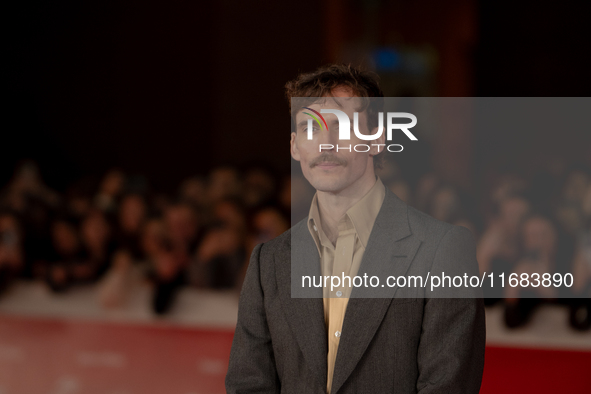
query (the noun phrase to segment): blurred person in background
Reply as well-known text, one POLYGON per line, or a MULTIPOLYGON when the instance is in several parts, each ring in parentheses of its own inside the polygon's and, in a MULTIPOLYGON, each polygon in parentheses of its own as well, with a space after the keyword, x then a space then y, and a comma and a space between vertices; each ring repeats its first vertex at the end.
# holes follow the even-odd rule
POLYGON ((147 274, 151 280, 155 280, 159 270, 165 271, 164 270, 160 263, 161 259, 159 257, 166 253, 167 247, 168 237, 164 220, 159 216, 155 216, 147 219, 143 227, 141 235, 141 245, 143 254, 145 258, 143 264, 147 274))
POLYGON ((560 189, 560 194, 555 198, 553 214, 558 224, 559 245, 556 258, 557 264, 557 272, 561 274, 572 273, 575 282, 571 288, 559 287, 560 295, 566 298, 559 300, 570 308, 569 322, 572 327, 579 330, 585 330, 589 328, 590 314, 590 307, 587 272, 585 267, 588 231, 588 212, 586 206, 587 190, 591 185, 591 177, 584 167, 574 165, 564 172, 564 180, 560 189))
POLYGON ((66 190, 64 202, 67 214, 80 220, 86 216, 90 212, 93 207, 93 202, 92 195, 94 183, 89 179, 83 179, 76 182, 66 190))
POLYGON ((23 247, 23 236, 20 224, 16 215, 9 211, 0 211, 0 296, 5 291, 16 277, 20 274, 23 269, 24 264, 23 247))
POLYGON ((97 296, 99 304, 104 308, 115 308, 124 306, 130 294, 134 289, 134 274, 133 270, 135 265, 132 254, 125 249, 120 249, 113 253, 110 268, 97 285, 97 296))
MULTIPOLYGON (((486 227, 483 234, 478 243, 477 248, 477 258, 479 265, 481 274, 493 272, 497 275, 501 273, 509 274, 519 258, 520 249, 519 244, 519 232, 523 221, 530 209, 530 204, 523 197, 507 197, 499 202, 497 213, 486 227)), ((503 298, 502 288, 496 287, 490 287, 490 283, 483 286, 485 297, 485 303, 490 306, 503 298)))
POLYGON ((276 183, 275 178, 268 169, 261 166, 256 166, 247 170, 244 175, 241 191, 241 198, 247 208, 256 208, 269 203, 275 199, 276 187, 276 183))
POLYGON ((23 268, 20 272, 24 278, 45 278, 47 271, 47 265, 44 261, 51 252, 51 244, 49 231, 52 214, 58 207, 61 199, 54 191, 46 187, 40 176, 39 171, 35 163, 27 161, 17 167, 12 178, 0 193, 0 207, 13 213, 18 219, 20 228, 23 258, 23 268))
POLYGON ((46 186, 41 178, 39 170, 36 164, 30 161, 26 161, 17 168, 11 180, 2 192, 2 199, 5 206, 19 213, 25 213, 27 206, 27 201, 32 200, 39 200, 52 208, 56 208, 60 202, 60 196, 54 191, 46 186))
POLYGON ((151 305, 153 311, 157 314, 161 315, 169 312, 173 305, 180 287, 185 284, 185 271, 183 266, 185 262, 179 259, 169 239, 164 239, 163 243, 157 254, 155 254, 152 261, 154 265, 154 274, 152 278, 153 284, 153 289, 151 305))
POLYGON ((556 218, 567 233, 576 236, 583 228, 585 224, 585 217, 583 203, 587 187, 590 183, 588 175, 583 170, 573 170, 568 174, 564 184, 558 205, 556 209, 556 218))
POLYGON ((239 234, 243 234, 246 230, 246 210, 241 200, 233 198, 229 198, 218 202, 213 207, 212 211, 214 216, 213 217, 212 225, 216 227, 220 226, 234 230, 239 234))
POLYGON ((559 245, 557 253, 557 257, 558 271, 562 273, 567 272, 574 258, 574 254, 577 247, 577 242, 580 234, 584 233, 586 216, 584 210, 584 201, 587 185, 591 183, 587 174, 578 168, 567 173, 566 178, 563 184, 560 195, 555 198, 553 213, 554 217, 558 224, 559 245))
POLYGON ((254 247, 257 244, 269 241, 273 239, 289 229, 289 222, 278 207, 271 205, 258 210, 252 215, 251 222, 251 230, 249 236, 249 245, 254 247))
POLYGON ((179 197, 181 200, 189 202, 195 206, 199 208, 204 207, 207 203, 207 191, 206 182, 200 177, 190 177, 183 181, 180 187, 179 193, 179 197))
POLYGON ((38 199, 30 199, 27 203, 27 209, 21 217, 21 221, 23 225, 24 233, 25 267, 23 277, 30 279, 45 277, 47 266, 44 261, 51 253, 52 246, 51 245, 50 228, 55 209, 38 199))
POLYGON ((267 242, 277 237, 290 228, 290 223, 283 213, 280 207, 272 205, 258 209, 252 216, 249 221, 249 232, 246 239, 245 260, 240 276, 237 282, 237 289, 241 288, 248 267, 249 257, 257 244, 267 242))
POLYGON ((80 224, 80 234, 82 245, 82 258, 89 267, 92 272, 91 279, 97 279, 103 275, 109 267, 113 251, 115 247, 112 237, 112 229, 104 214, 101 210, 94 208, 89 211, 80 224))
POLYGON ((455 188, 449 185, 441 185, 434 191, 429 206, 428 213, 436 219, 447 222, 453 222, 459 214, 460 206, 459 197, 455 188))
MULTIPOLYGON (((556 255, 558 240, 556 227, 548 218, 538 214, 532 214, 524 220, 520 230, 520 238, 522 243, 521 252, 521 257, 510 272, 521 278, 521 274, 527 274, 530 278, 534 278, 533 274, 538 274, 541 282, 544 274, 554 274, 556 267, 556 255)), ((521 281, 518 286, 511 286, 505 287, 505 322, 508 327, 515 328, 527 323, 535 308, 545 300, 553 299, 558 295, 554 287, 537 286, 521 287, 521 281)))
POLYGON ((65 290, 78 279, 83 280, 87 279, 93 274, 89 265, 84 263, 81 253, 81 244, 76 223, 71 219, 64 216, 55 218, 51 225, 51 235, 52 249, 51 254, 48 258, 48 270, 46 279, 50 289, 57 293, 65 290))
MULTIPOLYGON (((139 284, 143 278, 151 281, 155 289, 159 280, 173 278, 176 271, 176 264, 168 265, 170 251, 164 220, 159 216, 152 216, 147 218, 141 229, 140 244, 143 257, 142 261, 135 261, 133 255, 125 248, 120 248, 115 251, 108 271, 98 285, 98 298, 101 305, 106 308, 112 308, 124 306, 134 284, 139 284)), ((152 309, 157 313, 164 313, 170 306, 172 299, 167 299, 159 303, 158 308, 155 307, 155 294, 152 298, 152 309)))
POLYGON ((143 239, 144 252, 150 254, 146 256, 151 260, 153 267, 153 275, 154 291, 152 301, 153 310, 158 314, 163 314, 169 311, 173 304, 176 295, 180 287, 186 283, 186 272, 191 262, 193 250, 195 249, 199 229, 197 213, 193 206, 188 202, 178 202, 171 205, 165 210, 163 222, 151 221, 150 226, 146 227, 143 239))
POLYGON ((509 173, 507 174, 503 174, 496 183, 496 187, 492 191, 490 201, 486 201, 497 207, 501 205, 502 202, 512 197, 518 196, 522 196, 525 192, 527 188, 527 182, 520 177, 514 174, 509 173))
MULTIPOLYGON (((569 308, 570 306, 569 322, 572 327, 578 330, 587 330, 591 329, 591 181, 588 181, 586 187, 581 186, 580 197, 580 205, 583 224, 576 234, 576 245, 574 257, 571 269, 574 280, 571 296, 575 298, 570 299, 569 308)), ((566 194, 574 197, 579 194, 573 186, 572 192, 566 194)))
POLYGON ((199 231, 199 220, 198 213, 194 206, 188 202, 177 202, 167 207, 164 214, 164 221, 167 233, 173 249, 185 266, 188 264, 191 254, 195 248, 199 231))
POLYGON ((240 200, 226 199, 217 202, 213 207, 213 216, 211 224, 207 227, 195 254, 195 260, 190 268, 190 282, 197 287, 220 288, 231 288, 235 286, 239 277, 245 256, 246 222, 246 215, 240 200))
POLYGON ((433 198, 433 195, 438 188, 441 183, 441 181, 438 176, 434 173, 427 173, 420 178, 417 185, 414 202, 416 208, 422 211, 427 212, 429 211, 431 202, 433 198))
POLYGON ((215 169, 209 174, 207 188, 208 203, 213 204, 223 199, 236 197, 240 190, 240 183, 238 173, 233 167, 221 167, 215 169))
POLYGON ((148 211, 148 208, 144 197, 137 193, 130 193, 123 196, 118 209, 117 224, 115 236, 118 247, 128 250, 132 255, 135 260, 140 260, 142 257, 141 249, 139 243, 140 231, 148 211))
POLYGON ((174 202, 174 198, 164 193, 160 192, 161 193, 155 193, 151 196, 150 203, 150 215, 164 215, 165 210, 174 202))
POLYGON ((100 184, 98 192, 94 199, 94 205, 109 214, 116 212, 118 199, 123 190, 126 179, 124 173, 116 169, 111 169, 104 177, 100 184))
POLYGON ((470 230, 476 239, 478 236, 476 225, 472 217, 473 216, 472 207, 469 203, 471 200, 459 192, 454 186, 441 183, 431 194, 431 200, 429 204, 429 214, 439 220, 452 224, 462 226, 470 230))
POLYGON ((584 230, 579 234, 574 261, 572 267, 572 273, 574 280, 572 291, 572 296, 576 298, 570 300, 570 305, 569 322, 572 327, 578 330, 589 330, 591 327, 591 213, 586 216, 586 225, 584 230))
POLYGON ((37 166, 34 162, 26 161, 17 167, 9 183, 5 186, 0 194, 0 206, 18 214, 23 238, 24 264, 22 275, 28 278, 41 277, 45 278, 47 271, 46 259, 51 253, 52 248, 50 238, 50 225, 53 212, 58 209, 61 199, 59 195, 44 184, 37 166))

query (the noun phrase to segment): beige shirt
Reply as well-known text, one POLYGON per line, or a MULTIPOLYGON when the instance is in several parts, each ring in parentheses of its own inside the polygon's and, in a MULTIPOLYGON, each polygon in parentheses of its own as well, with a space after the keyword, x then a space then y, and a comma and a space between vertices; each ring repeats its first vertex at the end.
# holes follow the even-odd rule
MULTIPOLYGON (((308 228, 316 244, 320 257, 322 276, 337 276, 341 279, 343 275, 353 278, 357 274, 372 228, 385 196, 385 188, 382 182, 378 177, 374 185, 366 195, 348 210, 338 224, 338 237, 334 246, 322 229, 318 206, 317 195, 314 196, 309 213, 308 228)), ((347 305, 352 288, 346 278, 345 283, 331 292, 330 283, 324 288, 324 314, 328 337, 328 349, 327 392, 330 394, 337 352, 347 305)))

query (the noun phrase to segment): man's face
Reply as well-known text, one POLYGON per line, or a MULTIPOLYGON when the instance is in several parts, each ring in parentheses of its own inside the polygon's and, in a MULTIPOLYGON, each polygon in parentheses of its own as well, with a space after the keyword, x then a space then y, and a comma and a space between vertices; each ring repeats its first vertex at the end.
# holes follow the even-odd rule
MULTIPOLYGON (((347 88, 335 88, 332 92, 338 103, 331 96, 308 107, 320 113, 320 109, 337 109, 346 113, 349 117, 351 124, 351 140, 339 140, 339 123, 335 114, 322 114, 328 126, 321 128, 313 121, 314 130, 312 139, 308 140, 308 120, 310 116, 303 113, 307 110, 300 111, 295 115, 296 132, 291 133, 291 156, 300 163, 304 176, 316 190, 331 193, 353 192, 374 177, 373 161, 372 156, 378 153, 378 148, 371 144, 383 144, 385 140, 384 132, 380 138, 370 141, 365 141, 358 138, 353 131, 353 114, 359 107, 359 99, 353 97, 352 91, 347 88), (356 152, 353 147, 359 144, 369 145, 371 149, 367 152, 356 152), (320 150, 320 144, 328 144, 334 146, 331 150, 324 147, 320 150), (347 148, 351 145, 351 151, 347 148)), ((366 111, 359 113, 359 131, 363 134, 369 134, 366 111)))

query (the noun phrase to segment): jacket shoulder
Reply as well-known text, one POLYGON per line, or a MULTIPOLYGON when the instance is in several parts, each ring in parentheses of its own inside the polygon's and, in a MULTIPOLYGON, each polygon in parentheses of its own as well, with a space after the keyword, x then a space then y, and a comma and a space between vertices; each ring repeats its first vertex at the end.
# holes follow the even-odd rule
POLYGON ((408 209, 408 218, 411 231, 415 234, 422 240, 435 245, 440 245, 440 243, 447 234, 449 234, 448 238, 450 242, 463 245, 472 248, 476 241, 474 235, 469 229, 465 227, 444 222, 414 208, 409 206, 408 209))
POLYGON ((263 248, 269 250, 277 250, 290 245, 291 241, 291 237, 292 229, 288 229, 287 231, 276 237, 268 241, 263 244, 263 248))
POLYGON ((408 220, 412 233, 417 235, 422 241, 439 241, 447 233, 455 227, 460 227, 437 219, 415 208, 408 206, 408 220))

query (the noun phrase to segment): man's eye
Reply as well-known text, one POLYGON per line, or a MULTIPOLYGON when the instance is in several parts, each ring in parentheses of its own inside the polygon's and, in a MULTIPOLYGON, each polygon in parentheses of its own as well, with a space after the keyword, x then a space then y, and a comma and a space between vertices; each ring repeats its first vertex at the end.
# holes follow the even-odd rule
MULTIPOLYGON (((319 132, 321 130, 317 127, 313 127, 312 130, 313 133, 319 132)), ((301 130, 303 133, 307 133, 308 132, 308 128, 305 128, 301 130)))

